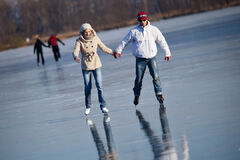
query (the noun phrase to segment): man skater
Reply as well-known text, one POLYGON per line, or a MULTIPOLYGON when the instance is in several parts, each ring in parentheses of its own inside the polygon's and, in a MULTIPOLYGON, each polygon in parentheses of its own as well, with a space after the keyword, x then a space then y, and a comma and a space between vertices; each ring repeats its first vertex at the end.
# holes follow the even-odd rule
POLYGON ((156 58, 157 50, 156 41, 158 42, 165 53, 165 60, 169 61, 170 59, 171 54, 167 43, 164 37, 160 31, 157 27, 151 25, 145 12, 139 12, 137 16, 138 20, 138 25, 130 30, 129 32, 120 43, 118 47, 116 48, 114 53, 114 57, 117 58, 117 56, 121 57, 121 54, 125 46, 131 41, 132 41, 132 50, 133 54, 136 58, 136 75, 134 87, 133 89, 135 97, 133 103, 138 106, 140 93, 142 86, 142 79, 143 79, 146 68, 148 65, 149 71, 153 79, 153 84, 156 97, 162 107, 164 99, 162 95, 162 91, 159 73, 157 60, 156 58))
POLYGON ((62 42, 58 37, 57 39, 56 35, 51 35, 48 40, 48 43, 49 47, 52 46, 52 50, 54 55, 55 61, 58 61, 59 58, 61 58, 60 52, 57 41, 58 41, 63 45, 65 45, 64 42, 62 42))

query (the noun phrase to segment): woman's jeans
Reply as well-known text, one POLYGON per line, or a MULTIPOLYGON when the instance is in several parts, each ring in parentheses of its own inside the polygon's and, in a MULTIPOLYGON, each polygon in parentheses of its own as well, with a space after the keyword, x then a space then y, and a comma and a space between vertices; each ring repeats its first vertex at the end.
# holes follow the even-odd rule
POLYGON ((142 82, 146 68, 147 65, 149 69, 149 71, 153 79, 152 81, 153 83, 155 94, 156 96, 163 93, 162 92, 161 83, 159 73, 156 56, 152 58, 136 58, 136 75, 135 84, 133 89, 135 97, 136 96, 140 96, 140 92, 142 87, 142 82))
POLYGON ((93 75, 95 79, 95 83, 98 91, 98 98, 100 105, 101 110, 102 108, 106 107, 106 101, 104 99, 103 92, 102 77, 101 68, 98 68, 94 70, 82 70, 83 78, 84 78, 85 94, 85 102, 86 108, 90 108, 92 106, 91 99, 91 95, 92 81, 92 77, 93 75))

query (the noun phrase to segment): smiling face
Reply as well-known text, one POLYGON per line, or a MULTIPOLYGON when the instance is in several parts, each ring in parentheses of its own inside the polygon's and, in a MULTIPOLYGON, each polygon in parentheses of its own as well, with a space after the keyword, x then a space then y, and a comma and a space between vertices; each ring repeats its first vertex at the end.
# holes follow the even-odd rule
POLYGON ((88 29, 85 29, 83 33, 85 35, 83 36, 90 37, 92 34, 92 30, 88 29))

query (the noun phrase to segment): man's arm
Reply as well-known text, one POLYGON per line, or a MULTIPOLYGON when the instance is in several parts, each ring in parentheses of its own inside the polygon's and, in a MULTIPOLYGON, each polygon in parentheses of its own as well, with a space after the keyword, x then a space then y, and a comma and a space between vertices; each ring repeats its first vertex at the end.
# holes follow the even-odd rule
POLYGON ((132 32, 130 31, 123 39, 115 50, 116 53, 120 53, 121 54, 126 45, 127 45, 132 38, 132 32))
POLYGON ((57 40, 58 41, 63 45, 65 45, 64 41, 63 43, 58 37, 57 40))
POLYGON ((171 56, 171 53, 169 49, 169 47, 164 37, 160 31, 160 30, 156 28, 157 32, 156 30, 157 35, 157 39, 156 39, 159 44, 164 51, 165 53, 165 61, 167 56, 168 57, 168 61, 171 56))

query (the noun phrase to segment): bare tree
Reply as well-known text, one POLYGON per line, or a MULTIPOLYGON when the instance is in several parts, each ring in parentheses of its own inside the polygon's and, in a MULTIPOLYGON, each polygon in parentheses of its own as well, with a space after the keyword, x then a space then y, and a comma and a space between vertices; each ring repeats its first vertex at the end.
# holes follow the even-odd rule
POLYGON ((240 4, 240 0, 216 0, 212 1, 206 0, 80 0, 12 0, 11 4, 9 0, 0 0, 0 24, 1 28, 0 33, 0 42, 6 41, 6 43, 15 43, 14 40, 17 37, 29 37, 34 34, 39 33, 37 34, 48 35, 54 33, 66 32, 79 30, 80 24, 87 22, 92 24, 95 29, 107 29, 132 24, 136 18, 137 12, 144 10, 149 16, 154 15, 158 15, 158 17, 167 18, 173 16, 198 12, 230 5, 240 4), (16 37, 12 40, 8 40, 12 37, 16 37))

